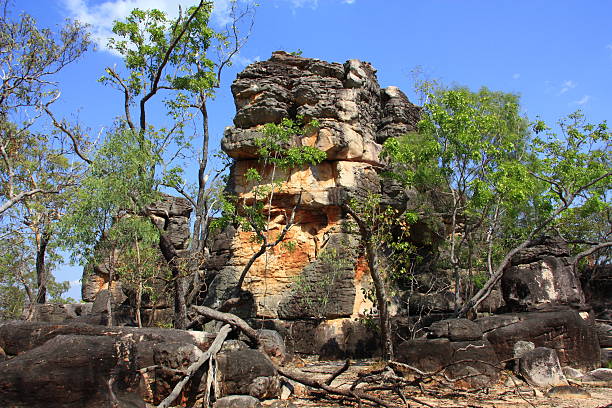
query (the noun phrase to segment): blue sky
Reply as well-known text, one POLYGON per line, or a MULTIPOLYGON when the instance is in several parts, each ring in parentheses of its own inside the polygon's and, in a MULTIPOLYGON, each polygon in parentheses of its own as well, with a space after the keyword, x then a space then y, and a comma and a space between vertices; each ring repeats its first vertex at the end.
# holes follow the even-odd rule
MULTIPOLYGON (((252 36, 233 67, 226 72, 216 98, 210 105, 212 148, 217 148, 224 127, 230 125, 235 111, 229 87, 237 72, 250 62, 268 58, 274 50, 303 51, 303 56, 339 62, 354 58, 370 62, 377 69, 380 86, 397 85, 413 99, 411 70, 420 65, 428 77, 440 79, 444 83, 465 85, 474 89, 482 87, 521 94, 524 113, 533 119, 538 116, 550 123, 580 108, 591 122, 609 119, 612 94, 612 1, 520 0, 420 0, 259 0, 252 36)), ((60 116, 78 119, 96 133, 109 126, 121 107, 120 94, 97 83, 105 66, 120 64, 120 60, 103 48, 112 20, 125 16, 133 7, 148 8, 156 7, 175 14, 179 4, 186 6, 196 2, 182 0, 16 0, 15 9, 34 15, 41 26, 53 27, 63 23, 65 18, 78 18, 88 23, 100 44, 99 48, 59 75, 62 96, 54 108, 60 116)), ((57 272, 58 279, 74 281, 75 286, 68 295, 78 298, 80 268, 71 267, 57 272)), ((215 0, 214 24, 222 24, 227 15, 227 0, 215 0)))

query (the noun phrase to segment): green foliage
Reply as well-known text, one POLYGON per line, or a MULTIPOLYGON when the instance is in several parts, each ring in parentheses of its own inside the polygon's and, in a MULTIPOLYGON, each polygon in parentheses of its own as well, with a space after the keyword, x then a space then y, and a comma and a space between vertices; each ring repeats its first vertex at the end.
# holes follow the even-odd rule
POLYGON ((238 223, 243 230, 256 232, 254 240, 261 241, 263 232, 267 230, 269 220, 265 210, 266 200, 270 203, 275 193, 279 192, 282 184, 282 177, 286 176, 286 172, 298 168, 317 165, 326 158, 326 153, 310 146, 292 146, 297 139, 316 130, 320 124, 316 121, 312 121, 306 124, 302 124, 302 118, 298 117, 296 121, 286 118, 282 120, 279 124, 271 123, 264 125, 262 135, 254 140, 258 150, 260 168, 252 167, 247 169, 244 176, 247 182, 252 183, 253 200, 248 204, 244 199, 242 203, 237 203, 237 197, 225 196, 222 206, 223 216, 219 219, 214 221, 215 225, 224 225, 230 222, 238 223))
POLYGON ((442 89, 434 87, 425 87, 426 101, 417 132, 397 139, 390 139, 384 144, 383 155, 391 163, 389 175, 408 187, 423 191, 436 191, 448 203, 446 213, 441 214, 452 229, 446 240, 447 261, 457 276, 455 291, 461 291, 459 270, 473 272, 473 286, 480 288, 506 253, 532 234, 555 228, 567 237, 573 236, 572 228, 585 236, 603 238, 610 223, 603 221, 610 212, 610 134, 605 123, 597 125, 587 124, 579 112, 560 122, 561 138, 540 119, 532 125, 521 115, 517 96, 483 89, 474 93, 465 88, 442 89), (598 221, 597 233, 582 221, 587 220, 598 221))
POLYGON ((95 246, 105 235, 115 221, 125 215, 140 214, 143 208, 159 197, 156 190, 157 182, 147 170, 154 166, 160 158, 153 154, 151 145, 141 140, 136 132, 119 128, 115 133, 110 134, 98 151, 89 170, 75 194, 71 210, 61 222, 63 240, 66 247, 74 249, 73 257, 85 264, 91 260, 95 246))
POLYGON ((67 140, 65 134, 46 132, 43 115, 60 96, 54 76, 65 67, 78 59, 89 47, 89 39, 84 26, 79 23, 68 21, 58 30, 39 28, 34 18, 24 13, 12 16, 12 1, 0 1, 0 32, 2 79, 0 83, 0 232, 2 249, 0 259, 0 314, 17 317, 25 304, 33 302, 38 294, 37 275, 46 285, 52 301, 58 301, 61 294, 68 289, 68 282, 56 283, 51 273, 60 260, 55 239, 55 224, 65 210, 71 188, 81 175, 82 166, 71 157, 73 152, 65 147, 83 144, 81 139, 67 140), (46 253, 46 263, 35 264, 37 253, 46 253))
MULTIPOLYGON (((214 63, 207 57, 207 51, 215 39, 223 39, 207 25, 214 4, 206 2, 190 21, 186 19, 196 11, 195 7, 190 8, 175 20, 171 19, 163 12, 156 9, 146 10, 134 9, 125 20, 115 22, 113 30, 117 37, 109 40, 109 47, 120 53, 124 58, 126 68, 131 72, 125 82, 136 95, 148 92, 151 82, 155 81, 160 66, 167 58, 169 63, 169 72, 175 68, 177 75, 165 74, 161 79, 171 85, 173 89, 195 92, 203 91, 207 92, 215 86, 217 79, 213 70, 214 63), (168 50, 183 28, 188 33, 181 38, 175 51, 168 56, 168 50)), ((104 82, 113 81, 110 77, 105 76, 100 79, 104 82)))

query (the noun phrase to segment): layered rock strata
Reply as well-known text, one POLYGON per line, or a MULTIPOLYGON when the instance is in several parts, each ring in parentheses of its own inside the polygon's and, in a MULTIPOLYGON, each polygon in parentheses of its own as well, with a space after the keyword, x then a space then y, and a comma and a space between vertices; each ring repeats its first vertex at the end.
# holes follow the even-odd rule
MULTIPOLYGON (((383 140, 414 130, 418 117, 418 110, 399 89, 392 87, 381 89, 376 78, 376 72, 369 63, 351 59, 343 64, 333 63, 277 52, 268 60, 252 64, 239 74, 232 86, 237 111, 233 126, 226 129, 222 143, 223 150, 234 159, 228 189, 242 200, 252 200, 255 186, 245 178, 246 170, 254 168, 264 175, 264 183, 276 181, 280 183, 271 202, 264 208, 269 217, 269 237, 276 237, 286 225, 292 208, 300 197, 294 225, 284 239, 292 245, 278 245, 257 260, 248 273, 243 288, 252 295, 253 301, 248 311, 252 317, 292 320, 299 319, 341 319, 359 315, 373 306, 362 293, 370 288, 369 274, 359 247, 359 236, 340 206, 350 198, 363 199, 370 193, 381 193, 381 185, 377 172, 381 166, 379 155, 383 140), (262 128, 267 122, 278 123, 284 118, 300 118, 305 122, 315 119, 321 124, 317 129, 291 141, 291 146, 312 146, 326 152, 326 160, 317 165, 280 172, 262 164, 258 152, 256 140, 263 137, 262 128)), ((207 303, 220 303, 235 285, 244 266, 260 244, 254 240, 254 233, 228 227, 214 242, 208 272, 210 282, 207 303)))

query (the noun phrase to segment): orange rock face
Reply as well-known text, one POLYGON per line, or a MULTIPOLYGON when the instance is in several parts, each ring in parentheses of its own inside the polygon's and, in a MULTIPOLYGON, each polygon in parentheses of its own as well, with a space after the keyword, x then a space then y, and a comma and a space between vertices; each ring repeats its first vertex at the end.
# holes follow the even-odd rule
MULTIPOLYGON (((252 302, 246 311, 251 317, 287 319, 321 319, 329 321, 329 328, 322 331, 337 334, 343 318, 355 318, 372 309, 372 304, 364 295, 372 286, 355 225, 341 209, 346 199, 363 199, 369 193, 381 193, 381 185, 377 172, 381 165, 379 157, 382 140, 414 129, 419 110, 396 88, 380 89, 373 68, 368 64, 353 59, 343 65, 299 57, 280 52, 274 54, 270 60, 253 64, 240 74, 232 86, 237 112, 233 127, 227 128, 221 146, 235 160, 231 172, 230 187, 240 202, 252 204, 255 200, 264 200, 264 212, 268 219, 267 239, 273 242, 286 226, 294 206, 299 202, 293 225, 280 244, 270 249, 253 263, 241 288, 252 296, 252 302), (292 146, 313 146, 325 152, 328 158, 319 164, 283 172, 259 161, 256 139, 262 137, 261 127, 264 123, 302 116, 305 121, 315 119, 321 124, 317 130, 291 140, 292 146), (256 183, 246 179, 246 172, 254 167, 264 179, 256 183), (262 197, 262 185, 274 191, 273 197, 262 197)), ((207 303, 219 304, 234 287, 244 267, 261 246, 254 233, 228 226, 216 239, 211 252, 212 258, 207 272, 210 279, 207 303)))

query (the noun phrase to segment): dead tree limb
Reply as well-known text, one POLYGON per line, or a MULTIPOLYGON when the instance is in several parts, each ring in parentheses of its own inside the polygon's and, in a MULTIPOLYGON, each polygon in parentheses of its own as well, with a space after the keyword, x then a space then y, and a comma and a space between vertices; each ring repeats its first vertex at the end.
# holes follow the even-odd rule
MULTIPOLYGON (((360 400, 375 404, 379 406, 390 408, 398 408, 402 406, 385 401, 379 398, 356 390, 344 389, 333 387, 319 381, 310 379, 282 367, 277 367, 278 373, 292 380, 312 388, 322 390, 329 394, 341 396, 353 400, 358 401, 360 400)), ((432 407, 425 403, 421 404, 432 407)))
POLYGON ((326 385, 331 385, 331 384, 334 380, 348 369, 350 365, 350 359, 346 359, 344 363, 340 368, 330 375, 330 376, 325 382, 326 385))
POLYGON ((210 319, 220 321, 238 328, 250 339, 254 346, 259 346, 260 341, 258 332, 255 330, 242 319, 230 313, 225 313, 203 306, 192 306, 191 309, 203 316, 210 319))
POLYGON ((186 384, 191 378, 202 366, 210 358, 217 354, 230 331, 231 331, 231 326, 226 323, 221 329, 213 342, 207 351, 194 363, 186 369, 186 374, 184 378, 176 384, 170 395, 163 400, 156 408, 168 408, 180 394, 186 384))

